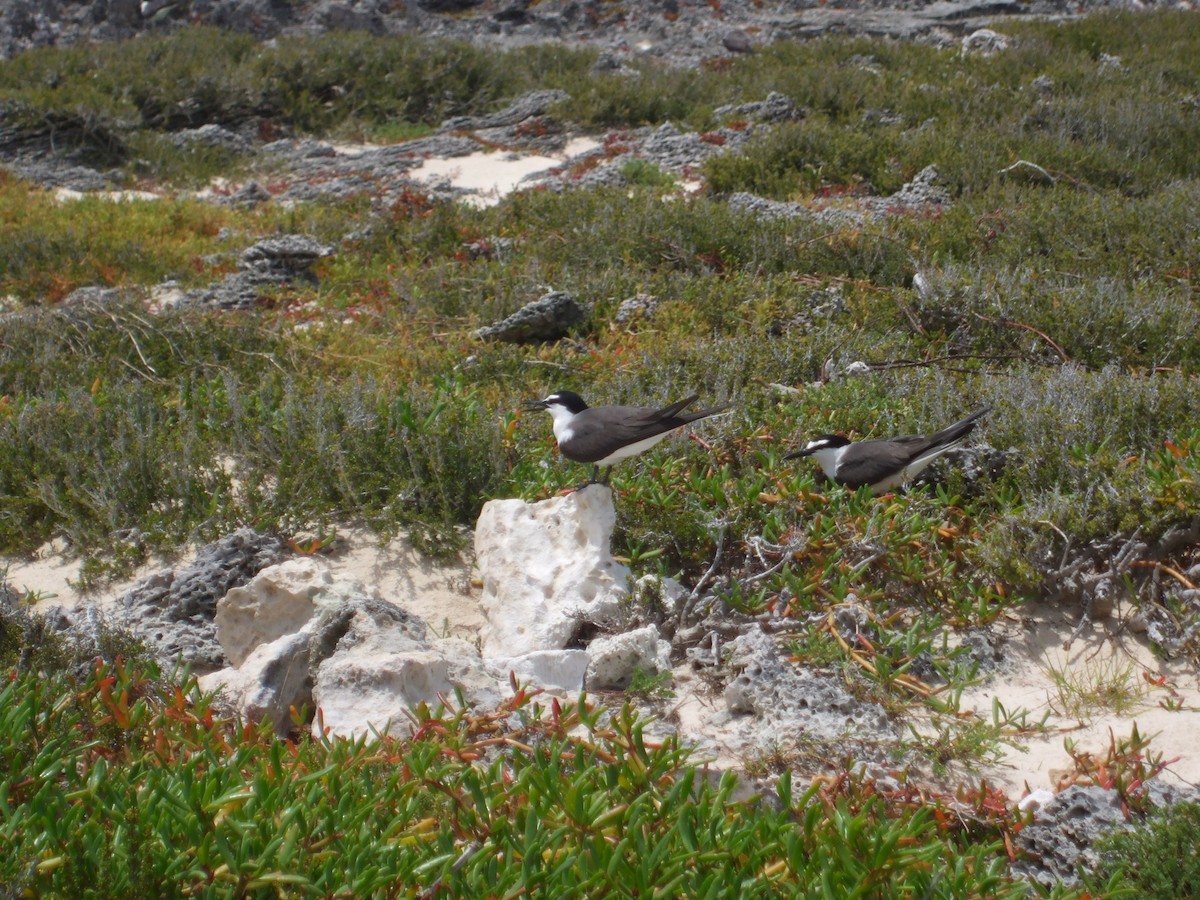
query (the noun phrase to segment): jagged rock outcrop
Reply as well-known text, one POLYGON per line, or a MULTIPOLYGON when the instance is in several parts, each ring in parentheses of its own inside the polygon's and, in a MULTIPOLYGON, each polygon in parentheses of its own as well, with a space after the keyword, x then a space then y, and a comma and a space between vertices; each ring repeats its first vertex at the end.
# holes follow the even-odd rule
POLYGON ((566 336, 571 328, 585 320, 586 313, 569 292, 551 291, 497 323, 478 329, 477 335, 480 339, 516 343, 522 343, 557 340, 566 336))
POLYGON ((486 115, 457 117, 444 121, 441 127, 442 131, 489 129, 514 126, 531 118, 545 115, 552 105, 566 101, 570 96, 566 91, 559 89, 534 90, 515 101, 503 110, 486 115))
POLYGON ((778 740, 801 736, 829 740, 837 739, 853 731, 881 735, 895 733, 885 710, 877 704, 859 700, 849 693, 840 677, 793 666, 771 636, 758 627, 738 637, 728 645, 729 665, 740 673, 725 686, 724 698, 730 713, 756 715, 778 740))
POLYGON ((486 665, 506 681, 511 674, 520 684, 538 686, 548 689, 563 691, 570 695, 576 695, 585 688, 585 677, 589 662, 589 652, 579 649, 537 651, 514 657, 490 657, 485 659, 486 665))
POLYGON ((949 191, 938 184, 941 176, 936 166, 931 164, 921 170, 895 193, 886 197, 871 199, 867 205, 879 213, 892 213, 946 205, 950 202, 949 191))
MULTIPOLYGON (((1103 861, 1095 845, 1101 839, 1115 831, 1136 829, 1145 820, 1139 815, 1127 816, 1122 797, 1116 789, 1090 785, 1073 785, 1046 800, 1044 791, 1036 792, 1039 802, 1028 804, 1022 801, 1021 808, 1034 808, 1033 821, 1016 833, 1014 843, 1020 854, 1012 866, 1013 872, 1047 888, 1072 887, 1079 885, 1081 869, 1094 872, 1103 861)), ((1142 785, 1143 798, 1151 810, 1166 809, 1178 803, 1196 803, 1200 797, 1200 788, 1183 788, 1155 779, 1142 785)))
MULTIPOLYGON (((215 619, 218 639, 233 667, 240 667, 256 648, 300 631, 313 619, 328 610, 336 610, 367 594, 365 588, 357 582, 345 579, 334 579, 327 566, 310 557, 300 557, 266 569, 244 586, 231 589, 218 604, 215 619)), ((423 637, 423 626, 415 636, 423 637)))
POLYGON ((198 680, 201 690, 220 692, 226 702, 249 722, 269 721, 278 735, 285 736, 292 730, 292 712, 312 708, 312 689, 310 644, 313 637, 307 630, 283 636, 273 641, 257 645, 237 667, 232 666, 201 676, 198 680))
POLYGON ((804 218, 833 227, 860 225, 875 217, 939 208, 950 203, 950 193, 938 184, 940 176, 936 166, 928 165, 893 194, 881 197, 858 197, 852 206, 822 206, 809 202, 776 201, 745 192, 737 192, 728 196, 729 206, 736 211, 749 213, 766 220, 804 218))
POLYGON ((347 735, 374 731, 402 733, 409 723, 408 711, 422 703, 432 708, 460 691, 469 704, 496 705, 506 676, 486 668, 474 647, 459 639, 429 640, 425 622, 383 599, 356 580, 332 577, 326 563, 305 557, 264 570, 243 587, 232 590, 219 601, 216 618, 218 636, 232 665, 201 679, 203 689, 220 690, 237 711, 252 720, 268 719, 282 735, 293 728, 292 709, 318 710, 313 731, 347 735))
POLYGON ((833 32, 927 39, 944 43, 1005 18, 1045 15, 1072 16, 1108 6, 1153 6, 1166 0, 1081 0, 1069 4, 1059 0, 1026 0, 1020 3, 991 0, 953 0, 915 5, 886 0, 864 0, 850 4, 763 4, 759 2, 610 4, 555 0, 485 3, 480 0, 410 0, 406 3, 365 0, 142 0, 8 0, 0 6, 0 59, 35 47, 130 38, 140 33, 160 33, 199 24, 252 34, 260 39, 343 30, 363 30, 377 35, 406 33, 484 43, 490 48, 505 49, 536 42, 584 42, 620 63, 644 54, 671 65, 694 67, 705 60, 752 51, 755 45, 781 40, 810 38, 833 32))
POLYGON ((177 661, 183 662, 198 674, 214 671, 228 664, 217 638, 215 620, 218 601, 232 589, 248 582, 263 569, 284 560, 290 553, 285 542, 279 537, 244 528, 201 549, 192 563, 176 571, 165 570, 143 578, 117 600, 113 614, 114 622, 146 640, 169 665, 177 661))
POLYGON ((721 40, 722 46, 727 50, 733 53, 751 53, 754 49, 753 44, 748 34, 744 31, 740 29, 733 29, 725 34, 721 40))
POLYGON ((333 248, 305 235, 286 235, 262 240, 249 247, 241 254, 238 271, 205 288, 184 293, 180 301, 181 305, 211 307, 223 310, 252 309, 260 303, 268 291, 292 284, 315 285, 318 281, 310 269, 316 261, 333 253, 333 248))
POLYGON ((1080 864, 1092 870, 1100 860, 1092 846, 1097 840, 1115 829, 1129 828, 1116 791, 1096 786, 1074 785, 1061 792, 1037 811, 1034 821, 1016 834, 1016 846, 1023 851, 1022 857, 1013 866, 1014 871, 1046 887, 1053 887, 1060 883, 1070 886, 1078 883, 1080 864))
POLYGON ((772 123, 802 119, 805 115, 804 110, 796 106, 791 98, 779 92, 771 91, 764 101, 722 106, 714 110, 714 116, 721 120, 732 119, 750 119, 763 122, 772 123))
POLYGON ((627 298, 622 301, 614 317, 614 321, 619 324, 628 324, 639 320, 647 322, 653 319, 657 311, 660 301, 658 297, 640 292, 635 295, 627 298))
POLYGON ((487 669, 474 646, 458 638, 415 640, 402 624, 402 611, 387 604, 355 605, 347 616, 346 629, 332 653, 315 666, 313 698, 317 713, 312 725, 313 735, 356 736, 374 732, 404 736, 412 733, 413 711, 423 705, 432 711, 444 703, 455 707, 458 694, 468 705, 491 709, 499 703, 508 686, 487 669))
POLYGON ((326 561, 303 556, 263 570, 247 583, 228 592, 216 605, 216 634, 231 665, 201 677, 201 688, 220 691, 231 707, 250 721, 268 720, 282 736, 304 723, 299 711, 308 709, 314 735, 359 735, 373 731, 401 735, 409 733, 414 711, 423 705, 432 710, 444 703, 493 708, 509 692, 513 675, 522 684, 574 694, 583 689, 589 655, 580 649, 556 649, 485 660, 475 646, 459 638, 433 638, 423 620, 354 579, 333 576, 326 561))
POLYGON ((964 56, 972 54, 988 57, 1007 50, 1009 45, 1009 37, 988 28, 981 28, 965 36, 961 42, 961 52, 964 56))

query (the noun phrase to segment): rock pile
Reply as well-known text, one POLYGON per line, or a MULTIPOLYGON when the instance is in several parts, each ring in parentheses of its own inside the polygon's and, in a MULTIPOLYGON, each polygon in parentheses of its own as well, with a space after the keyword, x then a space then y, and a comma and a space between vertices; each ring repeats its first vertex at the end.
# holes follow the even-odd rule
POLYGON ((334 577, 326 563, 311 557, 293 558, 259 570, 251 579, 241 579, 212 606, 202 628, 205 639, 220 646, 205 659, 219 655, 223 664, 200 680, 204 690, 219 690, 240 714, 253 721, 267 720, 283 735, 303 721, 303 710, 316 711, 311 724, 315 734, 407 733, 416 709, 463 702, 478 708, 494 707, 510 688, 511 679, 572 695, 585 688, 624 688, 639 670, 650 675, 670 670, 670 647, 652 624, 624 634, 597 635, 615 628, 629 599, 630 572, 611 557, 609 545, 616 518, 610 490, 599 485, 532 505, 519 500, 495 500, 485 506, 476 533, 476 553, 483 586, 482 607, 487 619, 479 648, 460 638, 437 638, 420 618, 356 580, 334 577))
POLYGON ((218 638, 215 618, 218 605, 232 590, 248 582, 264 569, 284 560, 289 552, 282 539, 245 528, 201 549, 192 563, 177 571, 165 570, 142 579, 116 601, 115 623, 147 641, 168 663, 183 662, 195 673, 202 674, 221 668, 225 663, 225 656, 218 638))
POLYGON ((502 321, 479 329, 476 334, 482 340, 521 343, 557 340, 567 336, 571 328, 583 322, 587 314, 570 293, 560 291, 550 291, 537 300, 529 303, 502 321))
POLYGON ((241 310, 253 308, 261 303, 268 291, 296 283, 310 285, 318 283, 310 268, 319 260, 334 253, 333 248, 304 235, 286 235, 259 241, 245 250, 240 257, 237 271, 206 288, 184 293, 175 305, 208 307, 223 310, 241 310))

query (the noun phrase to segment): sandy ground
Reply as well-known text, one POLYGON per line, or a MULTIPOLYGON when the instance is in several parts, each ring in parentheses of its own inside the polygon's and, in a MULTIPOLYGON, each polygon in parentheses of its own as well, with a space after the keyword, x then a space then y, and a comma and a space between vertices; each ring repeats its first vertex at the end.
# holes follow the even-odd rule
MULTIPOLYGON (((447 185, 464 193, 459 198, 462 202, 480 208, 494 205, 518 188, 524 180, 562 166, 566 161, 601 145, 595 138, 579 136, 568 141, 561 151, 553 155, 543 155, 513 151, 482 151, 463 156, 448 158, 428 158, 407 172, 407 176, 420 183, 431 185, 447 185)), ((54 191, 55 200, 60 203, 96 198, 119 202, 163 200, 165 196, 145 191, 122 190, 85 192, 67 188, 59 188, 54 191)), ((195 193, 200 199, 227 196, 238 185, 219 177, 206 189, 195 193)), ((376 145, 334 145, 340 156, 355 157, 376 145)), ((690 191, 698 190, 699 182, 688 182, 683 186, 690 191)))
POLYGON ((94 602, 102 609, 106 607, 135 581, 147 575, 165 568, 176 568, 187 563, 191 557, 190 552, 172 560, 155 558, 140 566, 130 579, 94 592, 83 592, 78 589, 80 562, 64 556, 62 547, 54 542, 45 545, 29 557, 0 557, 0 572, 5 572, 5 579, 11 587, 20 592, 32 594, 38 605, 44 608, 59 606, 65 609, 74 609, 85 603, 94 602))
POLYGON ((1062 777, 1075 769, 1063 741, 1074 741, 1076 752, 1085 751, 1102 760, 1114 739, 1129 738, 1135 725, 1143 738, 1152 737, 1149 753, 1161 753, 1164 761, 1173 761, 1161 778, 1177 784, 1200 784, 1200 672, 1187 660, 1165 660, 1155 655, 1146 640, 1121 628, 1121 610, 1108 622, 1095 624, 1065 649, 1076 623, 1060 610, 1034 604, 1022 611, 1021 619, 1006 621, 1006 660, 1000 672, 982 684, 963 693, 962 706, 991 722, 995 700, 1012 716, 1019 710, 1028 710, 1027 723, 1044 722, 1045 730, 1027 733, 1016 738, 1025 752, 1013 748, 1000 764, 987 767, 980 773, 1012 796, 1020 796, 1028 789, 1057 788, 1062 777), (1119 696, 1128 708, 1118 712, 1103 702, 1103 696, 1119 696))
POLYGON ((560 166, 566 160, 599 146, 599 142, 591 138, 578 137, 573 139, 554 157, 503 151, 483 152, 447 159, 427 158, 421 167, 410 170, 410 177, 421 182, 448 182, 453 187, 468 192, 463 201, 479 207, 494 205, 517 188, 522 180, 560 166))
POLYGON ((67 188, 58 188, 53 191, 56 202, 63 203, 79 200, 97 198, 110 200, 114 202, 151 201, 163 199, 160 195, 148 191, 122 190, 102 192, 89 191, 85 192, 67 188))
POLYGON ((339 532, 342 549, 325 557, 336 577, 353 578, 378 591, 382 597, 419 616, 438 636, 462 638, 474 642, 485 621, 479 605, 479 592, 472 584, 472 565, 466 556, 454 561, 432 561, 417 552, 406 537, 400 536, 383 545, 367 531, 351 529, 339 532))

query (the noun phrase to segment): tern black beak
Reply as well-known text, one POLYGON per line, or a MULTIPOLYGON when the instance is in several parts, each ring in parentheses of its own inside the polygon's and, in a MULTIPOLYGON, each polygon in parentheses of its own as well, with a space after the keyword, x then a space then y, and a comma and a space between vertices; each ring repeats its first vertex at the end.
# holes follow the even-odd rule
POLYGON ((801 458, 811 455, 815 450, 817 448, 805 448, 800 450, 795 451, 784 456, 784 461, 801 458))
POLYGON ((537 400, 535 401, 530 401, 525 403, 523 407, 525 411, 529 412, 548 409, 548 403, 544 400, 537 400))

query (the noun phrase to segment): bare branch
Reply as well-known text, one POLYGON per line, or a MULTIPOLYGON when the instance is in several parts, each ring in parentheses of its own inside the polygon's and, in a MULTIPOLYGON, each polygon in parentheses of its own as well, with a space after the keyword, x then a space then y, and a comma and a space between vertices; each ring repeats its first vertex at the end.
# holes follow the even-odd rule
POLYGON ((1057 179, 1041 166, 1023 159, 1019 159, 1011 165, 998 171, 998 174, 1008 174, 1019 168, 1025 168, 1032 169, 1043 177, 1051 184, 1057 184, 1057 179))
POLYGON ((1044 332, 1032 326, 1011 320, 994 318, 977 313, 972 314, 978 318, 988 322, 1027 330, 1039 336, 1053 347, 1064 363, 1070 363, 1071 359, 1062 347, 1044 332))

